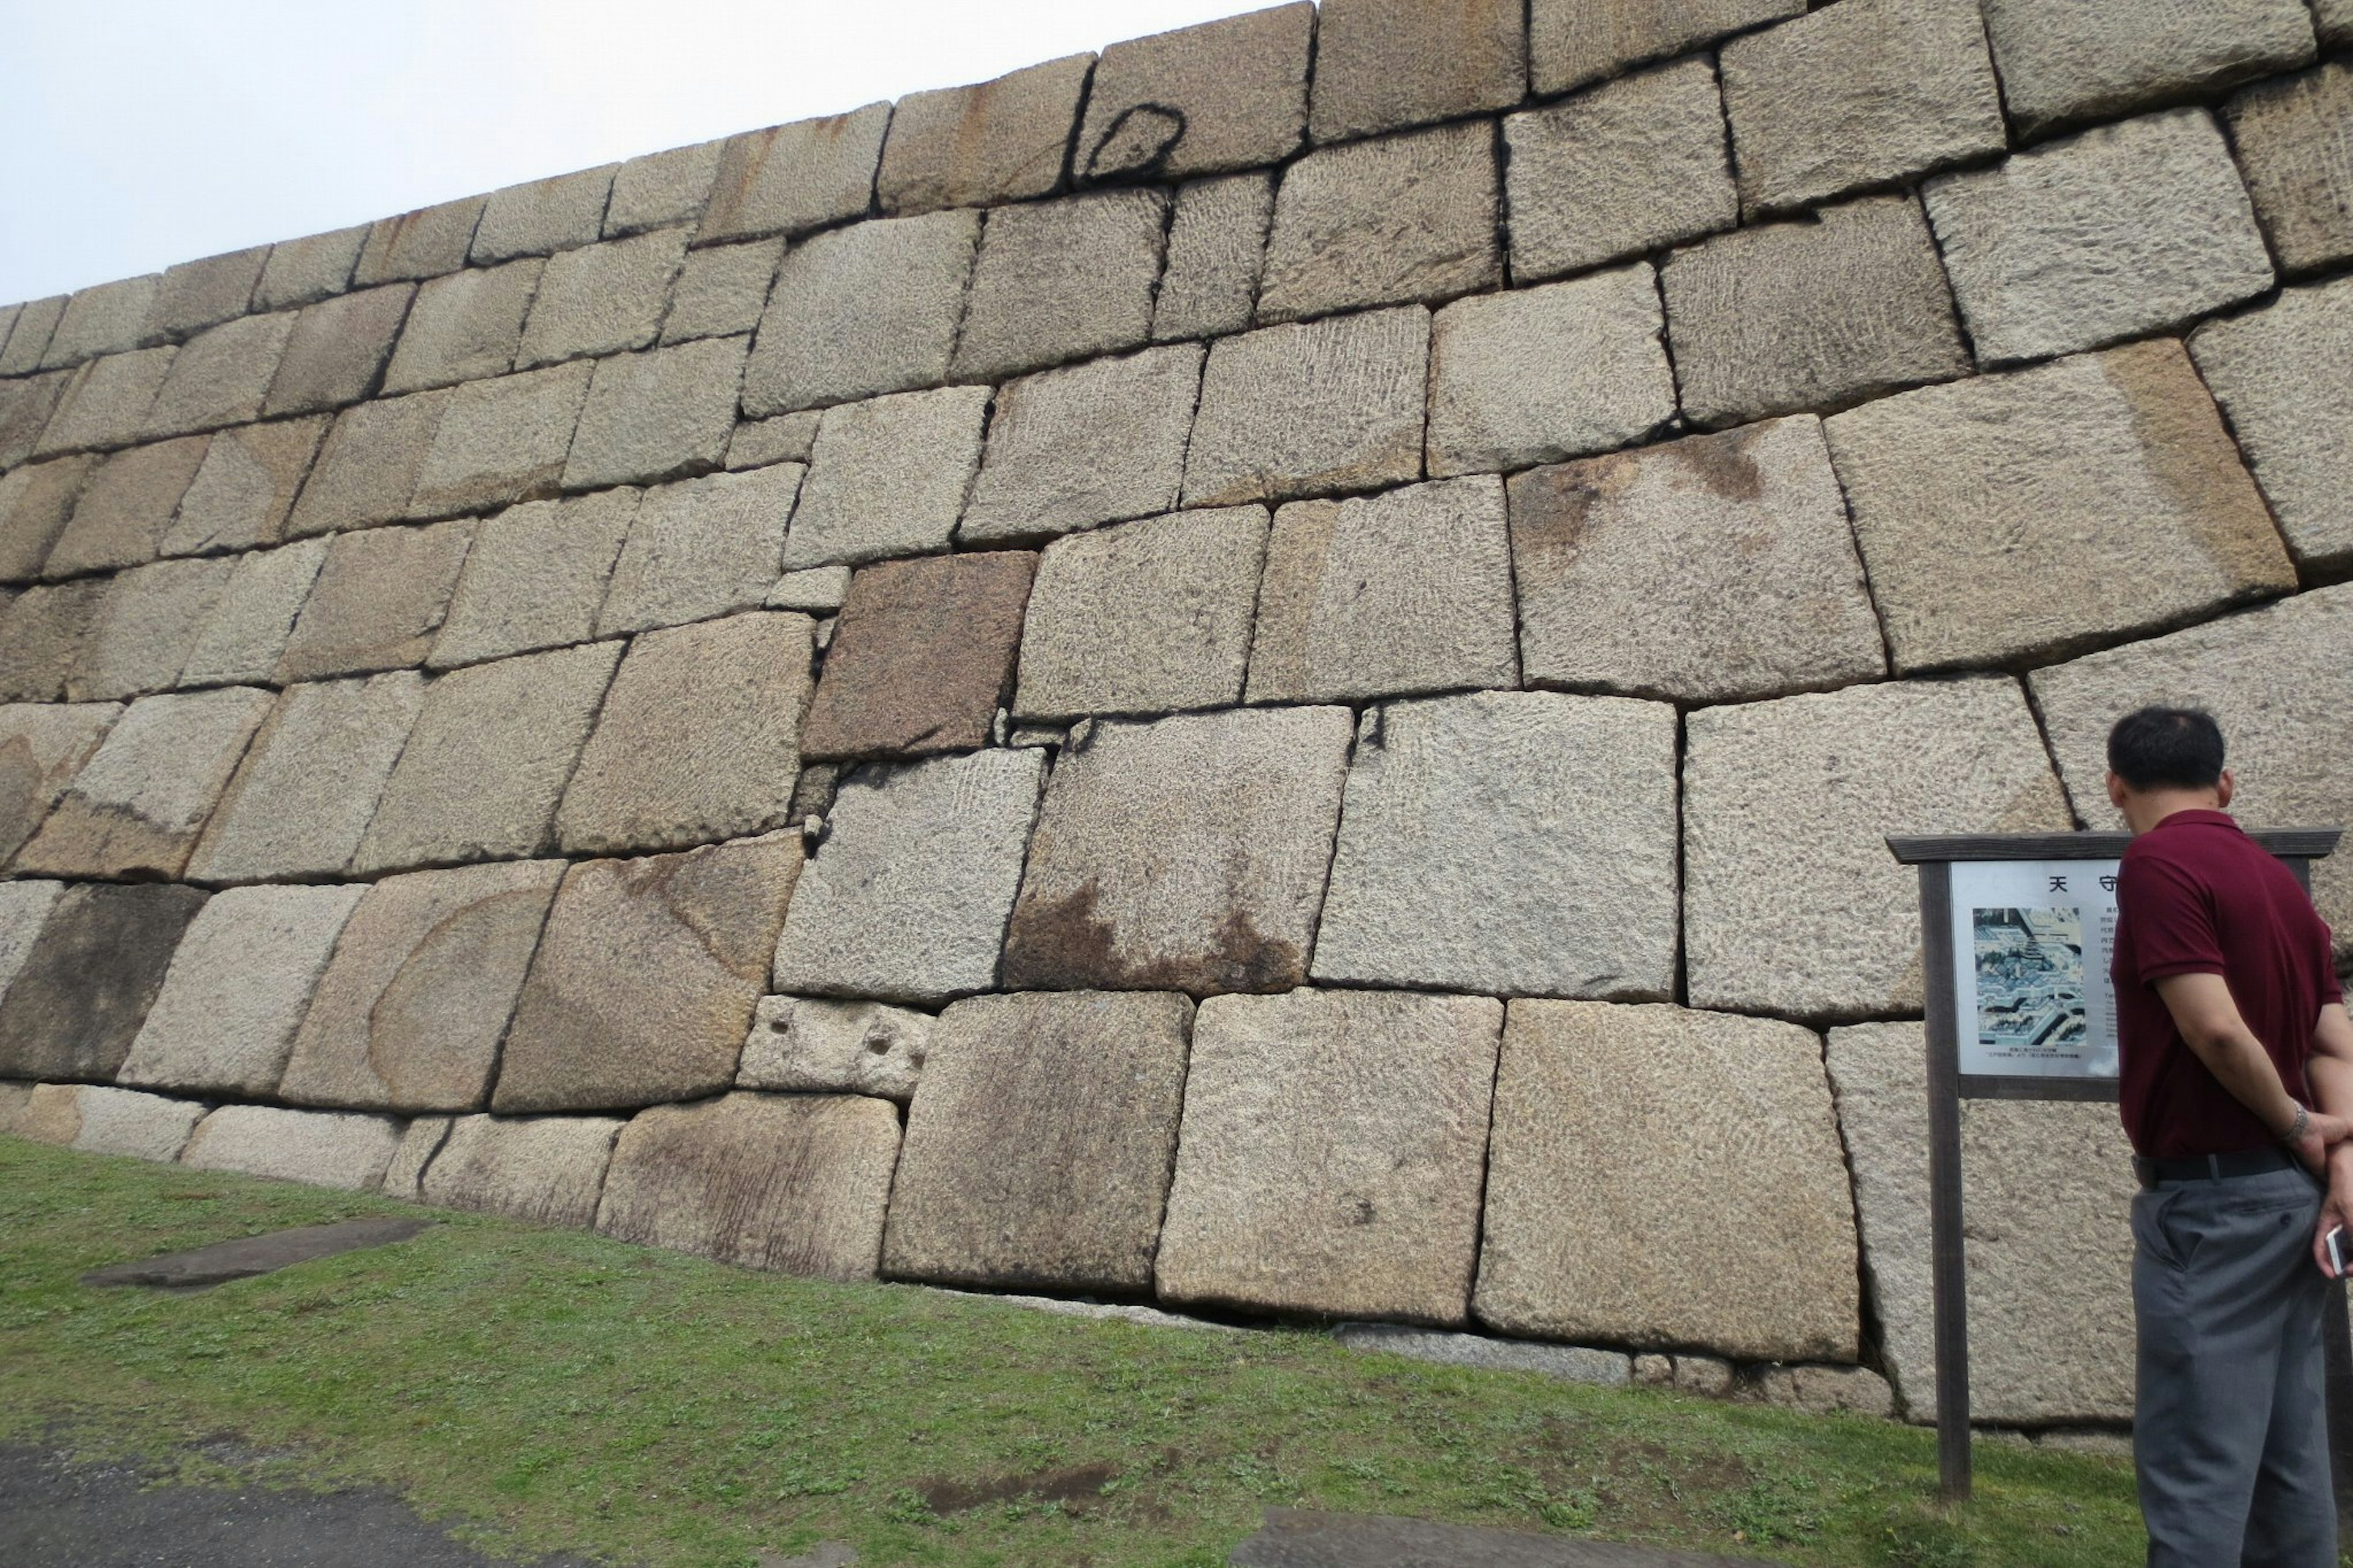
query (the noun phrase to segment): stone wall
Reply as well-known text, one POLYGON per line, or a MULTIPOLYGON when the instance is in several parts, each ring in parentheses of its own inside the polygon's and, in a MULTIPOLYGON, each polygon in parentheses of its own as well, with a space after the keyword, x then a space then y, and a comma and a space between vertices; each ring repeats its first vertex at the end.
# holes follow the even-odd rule
MULTIPOLYGON (((2231 731, 2251 822, 2353 819, 2340 737, 2353 676, 2353 10, 2341 0, 1470 0, 1298 4, 1018 71, 0 310, 0 1077, 6 1125, 74 1146, 391 1192, 801 1272, 1462 1329, 1639 1353, 1644 1377, 1822 1392, 1890 1377, 1905 1413, 1929 1414, 1921 977, 1913 882, 1881 835, 2105 826, 2099 742, 2118 711, 2154 698, 2208 702, 2231 731)), ((1984 1105, 1968 1121, 1979 1415, 2024 1426, 2116 1421, 2130 1404, 2124 1145, 2105 1110, 1984 1105)), ((2353 934, 2353 865, 2329 864, 2320 899, 2353 934)))

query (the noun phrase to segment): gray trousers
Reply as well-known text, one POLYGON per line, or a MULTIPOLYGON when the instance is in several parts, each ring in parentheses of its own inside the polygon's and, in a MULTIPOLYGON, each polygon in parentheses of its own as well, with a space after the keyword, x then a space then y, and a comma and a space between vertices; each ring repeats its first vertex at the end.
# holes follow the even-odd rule
POLYGON ((2335 1517, 2326 1432, 2322 1314, 2329 1288, 2309 1254, 2321 1198, 2316 1184, 2297 1171, 2168 1184, 2134 1198, 2131 1219, 2137 1244, 2133 1275, 2138 1351, 2135 1454, 2151 1568, 2337 1568, 2335 1517))

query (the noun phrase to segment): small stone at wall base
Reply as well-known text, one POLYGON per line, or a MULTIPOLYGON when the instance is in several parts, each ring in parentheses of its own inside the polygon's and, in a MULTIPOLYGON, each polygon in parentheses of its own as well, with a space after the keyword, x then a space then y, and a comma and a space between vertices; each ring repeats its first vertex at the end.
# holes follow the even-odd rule
POLYGON ((425 1169, 446 1140, 454 1119, 447 1116, 424 1116, 409 1121, 381 1181, 380 1190, 385 1197, 409 1202, 422 1202, 421 1183, 425 1169))
POLYGON ((616 1118, 550 1117, 507 1119, 476 1115, 456 1117, 422 1177, 419 1197, 427 1204, 497 1214, 533 1224, 586 1229, 594 1226, 612 1143, 624 1123, 616 1118))
POLYGON ((1748 1373, 1736 1384, 1736 1395, 1815 1415, 1845 1414, 1886 1418, 1894 1415, 1894 1394, 1886 1380, 1872 1369, 1853 1366, 1767 1365, 1748 1373))
POLYGON ((228 1105, 214 1110, 198 1123, 180 1158, 180 1163, 197 1169, 220 1170, 347 1190, 375 1190, 400 1143, 403 1124, 388 1118, 360 1114, 296 1110, 254 1105, 228 1105))
POLYGON ((17 1085, 0 1086, 0 1132, 81 1152, 170 1163, 177 1158, 196 1122, 207 1112, 204 1103, 109 1087, 65 1084, 17 1085))
POLYGON ((916 1091, 926 1062, 935 1020, 928 1015, 877 1003, 773 995, 760 1000, 742 1055, 735 1084, 739 1089, 865 1095, 905 1103, 916 1091))
POLYGON ((1435 1363, 1535 1373, 1581 1384, 1620 1388, 1636 1380, 1633 1359, 1622 1352, 1410 1328, 1388 1323, 1345 1322, 1335 1326, 1332 1336, 1349 1349, 1398 1355, 1435 1363))

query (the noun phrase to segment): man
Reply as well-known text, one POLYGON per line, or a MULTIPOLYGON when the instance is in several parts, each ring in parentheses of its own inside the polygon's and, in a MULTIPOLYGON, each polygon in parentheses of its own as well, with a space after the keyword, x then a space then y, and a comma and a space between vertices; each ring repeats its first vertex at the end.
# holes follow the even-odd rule
POLYGON ((2353 1215, 2353 1032, 2333 970, 2331 934, 2292 875, 2223 814, 2235 790, 2219 727, 2201 710, 2148 707, 2119 721, 2108 739, 2108 794, 2136 837, 2122 860, 2113 971, 2121 1051, 2121 1110, 2143 1189, 2132 1206, 2138 1374, 2135 1449, 2151 1568, 2335 1568, 2337 1562, 2323 1396, 2322 1314, 2328 1279, 2318 1261, 2326 1231, 2353 1215))

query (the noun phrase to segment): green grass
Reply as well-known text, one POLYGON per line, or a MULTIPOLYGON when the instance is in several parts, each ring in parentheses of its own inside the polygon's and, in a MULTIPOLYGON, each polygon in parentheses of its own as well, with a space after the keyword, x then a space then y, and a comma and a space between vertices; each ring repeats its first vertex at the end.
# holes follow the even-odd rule
POLYGON ((383 1484, 491 1546, 655 1564, 740 1564, 828 1539, 851 1542, 866 1563, 1213 1568, 1271 1504, 1387 1512, 1525 1530, 1572 1531, 1812 1564, 2018 1567, 2137 1563, 2142 1551, 2128 1468, 2114 1461, 1982 1444, 1976 1503, 1950 1513, 1933 1507, 1934 1439, 1917 1429, 1449 1368, 1345 1351, 1314 1332, 1194 1332, 1072 1319, 902 1288, 835 1285, 759 1275, 584 1236, 459 1215, 415 1240, 187 1295, 80 1287, 78 1275, 100 1265, 299 1224, 412 1210, 379 1200, 0 1142, 0 1437, 177 1463, 182 1474, 210 1474, 197 1444, 222 1436, 281 1458, 259 1466, 271 1484, 383 1484))

